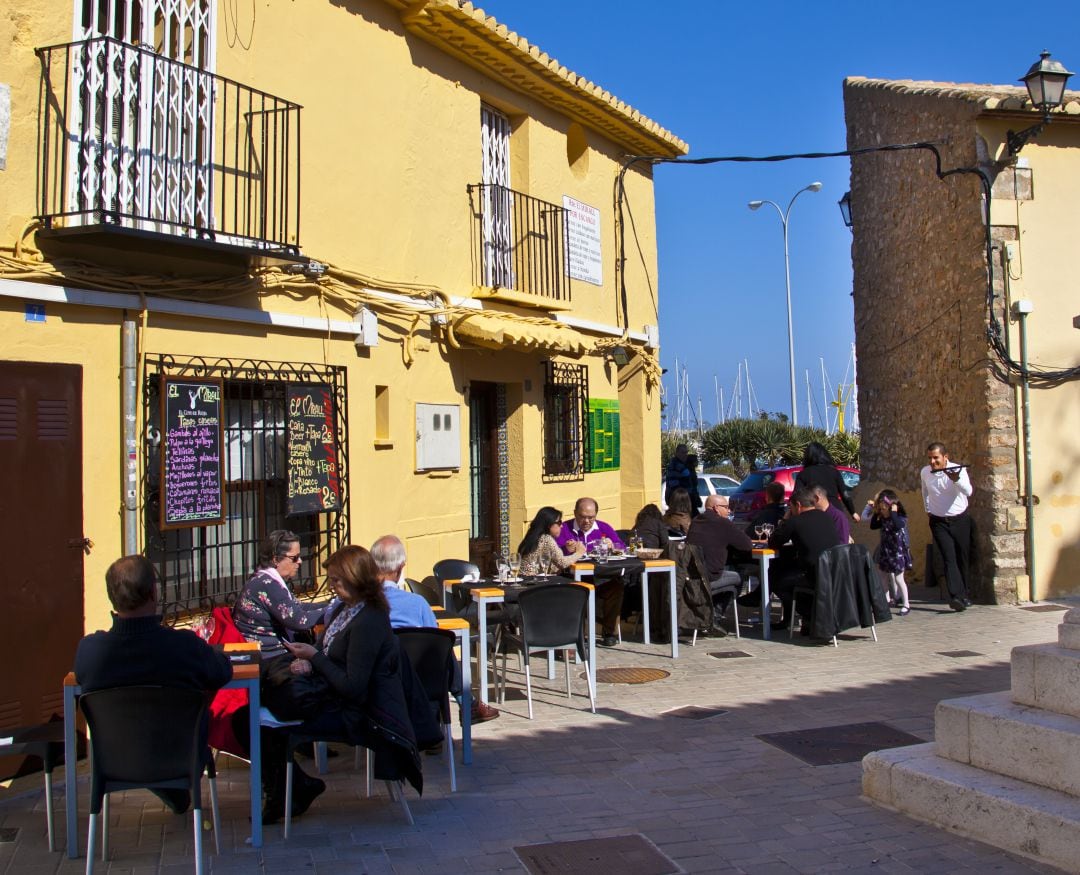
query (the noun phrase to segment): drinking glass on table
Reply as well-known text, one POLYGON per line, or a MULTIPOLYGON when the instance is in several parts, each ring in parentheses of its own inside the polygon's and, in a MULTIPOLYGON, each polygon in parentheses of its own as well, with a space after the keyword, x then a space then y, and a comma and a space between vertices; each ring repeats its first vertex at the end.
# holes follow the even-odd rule
POLYGON ((757 540, 759 541, 763 540, 764 526, 765 524, 761 523, 755 524, 754 530, 757 536, 757 540))
POLYGON ((773 533, 774 529, 774 525, 767 523, 761 525, 763 537, 766 541, 770 538, 773 533))
POLYGON ((499 582, 506 582, 510 568, 510 564, 505 555, 500 553, 497 557, 496 564, 499 582))
POLYGON ((192 623, 192 629, 198 636, 208 643, 213 634, 216 626, 216 621, 212 615, 205 615, 196 618, 192 623))
POLYGON ((509 565, 511 576, 515 579, 519 577, 519 573, 521 561, 521 557, 519 553, 513 551, 509 556, 509 565))

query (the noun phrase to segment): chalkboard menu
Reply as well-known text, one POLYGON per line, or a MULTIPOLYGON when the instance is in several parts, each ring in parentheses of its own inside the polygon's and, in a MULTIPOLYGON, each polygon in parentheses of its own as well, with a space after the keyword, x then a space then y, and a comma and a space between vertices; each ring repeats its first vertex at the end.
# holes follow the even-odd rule
POLYGON ((161 490, 162 529, 218 524, 223 521, 222 434, 222 381, 218 380, 162 376, 162 406, 163 440, 161 490))
POLYGON ((334 398, 328 385, 293 383, 288 386, 287 444, 288 480, 287 515, 296 515, 340 510, 340 488, 335 433, 334 398))

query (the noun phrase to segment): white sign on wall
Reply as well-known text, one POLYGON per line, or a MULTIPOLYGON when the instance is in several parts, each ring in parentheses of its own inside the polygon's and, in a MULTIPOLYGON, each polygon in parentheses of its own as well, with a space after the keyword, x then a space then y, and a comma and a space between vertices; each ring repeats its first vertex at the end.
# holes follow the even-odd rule
POLYGON ((596 208, 568 196, 563 195, 563 204, 566 211, 566 231, 567 241, 566 272, 571 278, 584 281, 595 285, 602 285, 602 267, 600 211, 596 208))

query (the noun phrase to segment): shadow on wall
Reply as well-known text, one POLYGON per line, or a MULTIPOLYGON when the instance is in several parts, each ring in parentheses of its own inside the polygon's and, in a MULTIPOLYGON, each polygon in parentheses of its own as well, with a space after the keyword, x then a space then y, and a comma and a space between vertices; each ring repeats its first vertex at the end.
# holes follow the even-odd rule
POLYGON ((1077 571, 1080 567, 1080 538, 1069 544, 1064 544, 1057 550, 1053 567, 1048 577, 1048 581, 1045 598, 1051 599, 1072 596, 1076 596, 1080 590, 1080 575, 1077 571))

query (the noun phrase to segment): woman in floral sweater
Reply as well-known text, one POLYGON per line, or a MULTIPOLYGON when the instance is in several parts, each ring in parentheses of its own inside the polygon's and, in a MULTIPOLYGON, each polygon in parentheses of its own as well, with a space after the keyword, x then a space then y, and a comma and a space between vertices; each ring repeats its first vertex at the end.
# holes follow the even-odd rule
POLYGON ((585 554, 585 545, 579 543, 577 550, 569 556, 564 555, 555 539, 562 527, 562 513, 553 507, 543 507, 538 511, 518 549, 521 558, 520 573, 524 576, 540 574, 553 574, 558 573, 580 559, 585 554))
POLYGON ((292 632, 311 629, 322 620, 326 603, 306 603, 298 601, 287 583, 296 576, 302 563, 298 536, 288 530, 277 530, 270 533, 260 545, 257 570, 246 583, 233 608, 233 618, 237 627, 247 640, 260 644, 264 659, 287 653, 280 639, 292 640, 292 632))

